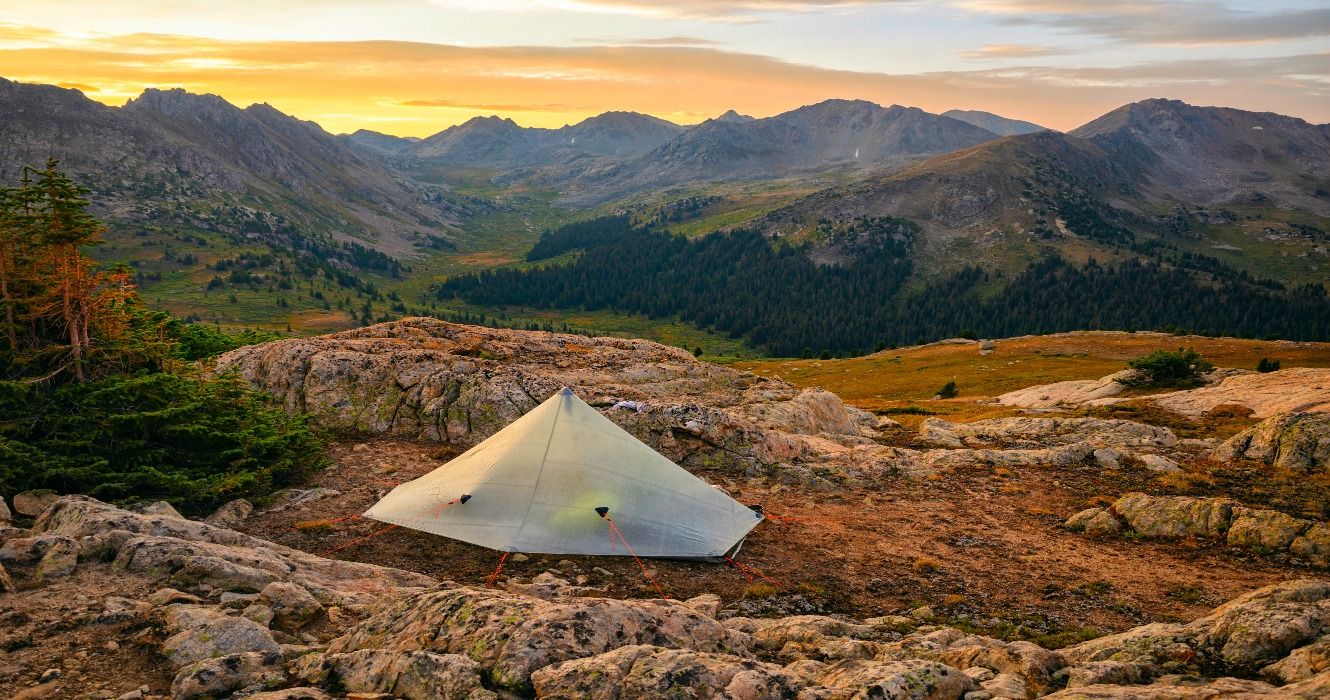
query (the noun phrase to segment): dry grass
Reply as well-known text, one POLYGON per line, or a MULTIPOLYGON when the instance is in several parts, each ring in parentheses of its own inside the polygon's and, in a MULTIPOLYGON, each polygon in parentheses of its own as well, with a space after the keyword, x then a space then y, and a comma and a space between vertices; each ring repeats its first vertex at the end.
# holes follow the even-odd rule
POLYGON ((974 402, 980 399, 1039 384, 1082 379, 1096 379, 1124 368, 1129 360, 1159 349, 1172 350, 1182 346, 1192 347, 1220 367, 1253 368, 1262 357, 1279 360, 1284 368, 1303 366, 1330 367, 1330 343, 1303 343, 1171 335, 1158 333, 1080 332, 999 340, 992 355, 980 355, 976 344, 937 344, 889 350, 863 357, 840 360, 772 360, 735 362, 733 366, 770 377, 778 377, 801 387, 822 387, 863 410, 885 413, 912 429, 929 416, 904 411, 922 409, 952 422, 965 422, 1013 414, 1013 409, 974 402), (948 381, 955 381, 961 397, 949 400, 931 400, 937 389, 948 381))

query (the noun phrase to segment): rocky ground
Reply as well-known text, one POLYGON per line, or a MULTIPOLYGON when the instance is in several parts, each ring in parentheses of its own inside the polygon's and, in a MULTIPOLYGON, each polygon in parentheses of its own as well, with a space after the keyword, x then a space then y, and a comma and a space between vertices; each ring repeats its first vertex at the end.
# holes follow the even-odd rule
MULTIPOLYGON (((0 527, 0 631, 0 687, 20 697, 403 697, 733 698, 1318 697, 1330 694, 1330 500, 1330 413, 1232 410, 1243 397, 1273 397, 1296 375, 1303 409, 1330 403, 1330 392, 1296 367, 1246 380, 1196 416, 1136 400, 1109 410, 1046 404, 971 423, 929 418, 903 425, 850 407, 828 392, 696 361, 690 354, 652 343, 477 328, 410 319, 321 338, 283 341, 234 351, 218 362, 347 436, 331 446, 332 465, 310 483, 257 504, 233 503, 203 523, 184 519, 163 503, 125 511, 82 498, 29 495, 13 500, 16 527, 0 527), (515 555, 486 590, 498 553, 446 539, 354 518, 394 486, 435 469, 566 384, 650 445, 745 503, 763 503, 773 517, 753 532, 738 559, 761 573, 708 563, 648 562, 671 600, 660 600, 631 559, 515 555)), ((1169 399, 1197 406, 1213 399, 1183 392, 1169 399)))

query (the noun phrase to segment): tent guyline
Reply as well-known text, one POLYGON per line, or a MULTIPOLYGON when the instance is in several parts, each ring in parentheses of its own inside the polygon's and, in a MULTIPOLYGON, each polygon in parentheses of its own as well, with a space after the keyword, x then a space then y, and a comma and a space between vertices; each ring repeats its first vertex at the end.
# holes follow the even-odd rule
POLYGON ((595 512, 608 523, 611 536, 611 545, 616 536, 641 569, 643 574, 652 584, 663 599, 671 599, 641 560, 608 514, 609 508, 605 506, 595 508, 595 512))

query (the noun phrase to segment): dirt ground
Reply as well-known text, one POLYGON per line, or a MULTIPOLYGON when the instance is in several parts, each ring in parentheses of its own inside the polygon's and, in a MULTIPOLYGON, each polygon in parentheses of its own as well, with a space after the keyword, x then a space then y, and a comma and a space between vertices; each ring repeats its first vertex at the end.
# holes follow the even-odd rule
POLYGON ((109 595, 142 599, 158 587, 141 577, 103 567, 83 567, 67 578, 58 578, 42 586, 0 595, 0 697, 8 698, 21 691, 35 694, 30 697, 53 698, 116 697, 146 686, 150 695, 168 695, 173 676, 170 666, 157 653, 152 635, 154 631, 141 622, 101 617, 103 600, 109 595), (59 677, 46 684, 45 693, 29 690, 49 669, 59 669, 59 677))
MULTIPOLYGON (((1220 602, 1269 583, 1307 574, 1288 563, 1267 560, 1207 542, 1153 543, 1125 539, 1095 540, 1063 530, 1059 523, 1098 496, 1119 494, 1140 486, 1131 473, 1108 473, 1093 469, 982 469, 943 474, 928 480, 893 479, 877 486, 836 491, 805 491, 717 473, 699 475, 747 503, 761 503, 781 520, 767 520, 751 534, 738 559, 783 584, 778 586, 725 565, 668 561, 647 562, 668 594, 679 599, 712 592, 749 614, 842 613, 862 617, 901 612, 928 604, 946 622, 1008 637, 1028 638, 1054 646, 1148 622, 1192 619, 1220 602)), ((384 529, 384 525, 364 518, 311 527, 309 522, 360 514, 393 486, 437 468, 457 453, 434 444, 382 439, 336 444, 331 451, 334 462, 315 482, 343 493, 299 508, 250 518, 244 527, 249 533, 318 554, 384 529)), ((334 557, 408 569, 467 584, 482 585, 499 560, 498 552, 423 533, 398 528, 329 554, 334 557)), ((568 557, 593 586, 609 585, 609 595, 623 597, 655 595, 634 562, 628 558, 568 557)), ((566 557, 532 555, 527 561, 506 563, 504 574, 527 579, 556 566, 566 557)))

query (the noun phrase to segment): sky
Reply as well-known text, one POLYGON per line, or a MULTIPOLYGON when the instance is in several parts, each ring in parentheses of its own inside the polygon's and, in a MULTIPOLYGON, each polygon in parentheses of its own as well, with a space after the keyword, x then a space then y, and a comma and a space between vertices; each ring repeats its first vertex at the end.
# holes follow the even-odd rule
POLYGON ((0 77, 77 88, 93 99, 118 107, 150 86, 217 94, 240 106, 263 102, 339 134, 363 128, 399 135, 426 136, 476 116, 499 114, 525 126, 559 127, 608 110, 640 111, 688 125, 732 109, 761 118, 830 98, 864 99, 940 112, 952 108, 985 110, 1066 131, 1130 101, 1156 97, 1288 114, 1317 123, 1330 122, 1330 0, 667 0, 80 0, 0 0, 0 77))

